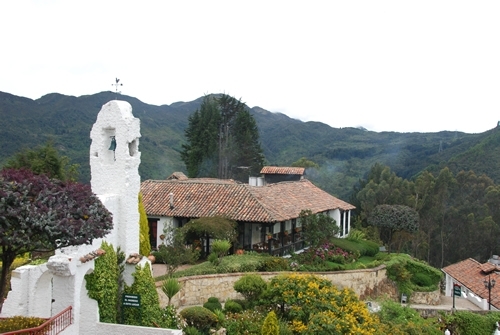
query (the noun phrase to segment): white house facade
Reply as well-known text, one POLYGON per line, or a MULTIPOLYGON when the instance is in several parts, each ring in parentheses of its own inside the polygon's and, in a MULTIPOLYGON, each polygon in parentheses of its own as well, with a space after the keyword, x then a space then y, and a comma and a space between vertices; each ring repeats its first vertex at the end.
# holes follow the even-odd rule
POLYGON ((238 245, 244 249, 265 252, 275 255, 286 255, 291 251, 303 248, 302 226, 299 218, 301 210, 311 210, 312 214, 323 213, 333 218, 339 226, 339 237, 345 237, 349 233, 350 227, 351 212, 355 207, 321 190, 306 179, 278 182, 270 184, 260 183, 255 185, 226 180, 207 178, 188 178, 180 173, 175 173, 166 180, 146 180, 141 185, 144 205, 150 225, 151 246, 156 247, 163 243, 164 231, 166 227, 180 227, 194 218, 219 216, 228 218, 237 222, 238 238, 238 245))

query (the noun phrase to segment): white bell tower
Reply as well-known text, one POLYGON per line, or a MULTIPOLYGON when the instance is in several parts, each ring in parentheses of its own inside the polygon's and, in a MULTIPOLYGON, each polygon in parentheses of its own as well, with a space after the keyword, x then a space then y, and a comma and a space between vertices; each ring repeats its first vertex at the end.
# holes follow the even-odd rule
POLYGON ((105 104, 97 115, 97 119, 91 130, 90 162, 92 191, 97 195, 112 214, 114 227, 111 233, 104 238, 116 248, 120 247, 127 257, 132 253, 139 253, 139 222, 138 197, 140 190, 140 176, 138 171, 141 154, 138 150, 140 134, 140 120, 132 115, 132 106, 128 102, 115 100, 105 104))

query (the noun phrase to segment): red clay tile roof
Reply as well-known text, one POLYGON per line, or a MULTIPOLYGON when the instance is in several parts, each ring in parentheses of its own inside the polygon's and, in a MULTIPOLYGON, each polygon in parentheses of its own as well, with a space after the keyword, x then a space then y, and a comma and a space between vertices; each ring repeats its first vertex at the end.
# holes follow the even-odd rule
POLYGON ((298 175, 304 175, 305 168, 301 167, 285 167, 269 166, 265 166, 261 169, 260 173, 263 174, 282 174, 289 175, 287 174, 298 175))
MULTIPOLYGON (((481 268, 486 265, 485 268, 489 269, 489 263, 482 264, 471 258, 465 260, 448 266, 441 270, 452 277, 462 285, 466 287, 475 294, 484 299, 488 299, 489 290, 485 287, 484 282, 490 276, 491 280, 495 280, 497 284, 491 289, 491 304, 497 308, 500 308, 500 276, 497 272, 485 273, 481 268)), ((492 266, 497 267, 495 265, 491 264, 492 266)))
POLYGON ((314 213, 335 209, 350 210, 356 207, 334 197, 313 185, 309 180, 277 183, 266 186, 254 186, 238 183, 232 180, 223 180, 206 178, 185 180, 147 180, 140 185, 146 212, 149 216, 205 217, 216 216, 224 216, 238 221, 259 222, 279 222, 299 217, 301 209, 309 209, 314 213), (169 193, 173 194, 174 209, 169 208, 169 193))

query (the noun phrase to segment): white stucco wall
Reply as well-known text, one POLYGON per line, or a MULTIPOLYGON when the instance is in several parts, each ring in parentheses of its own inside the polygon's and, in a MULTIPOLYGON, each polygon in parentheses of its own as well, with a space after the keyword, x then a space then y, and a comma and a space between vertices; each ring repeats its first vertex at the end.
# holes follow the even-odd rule
POLYGON ((45 264, 37 266, 29 265, 22 266, 12 271, 11 280, 11 289, 4 303, 2 310, 2 316, 13 316, 20 315, 33 316, 45 318, 49 318, 53 315, 51 314, 52 304, 52 274, 48 271, 47 266, 45 264))

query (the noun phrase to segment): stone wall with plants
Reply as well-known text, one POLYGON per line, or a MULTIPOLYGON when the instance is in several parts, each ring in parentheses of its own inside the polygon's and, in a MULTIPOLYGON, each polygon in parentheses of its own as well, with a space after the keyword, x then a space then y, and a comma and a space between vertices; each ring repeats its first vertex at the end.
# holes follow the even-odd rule
MULTIPOLYGON (((242 295, 234 290, 234 283, 246 273, 228 273, 226 274, 202 275, 179 278, 182 287, 178 294, 172 298, 171 303, 177 307, 197 305, 202 305, 211 297, 217 297, 223 302, 229 299, 243 299, 242 295)), ((387 278, 385 264, 375 268, 369 269, 315 273, 328 279, 335 285, 339 287, 352 289, 362 300, 382 296, 386 296, 395 299, 398 297, 397 288, 395 284, 387 278)), ((160 300, 160 306, 167 306, 168 299, 161 289, 161 282, 157 282, 156 285, 160 300)), ((258 274, 267 281, 279 274, 284 272, 259 272, 258 274)))

